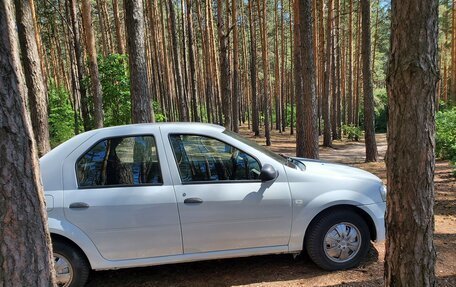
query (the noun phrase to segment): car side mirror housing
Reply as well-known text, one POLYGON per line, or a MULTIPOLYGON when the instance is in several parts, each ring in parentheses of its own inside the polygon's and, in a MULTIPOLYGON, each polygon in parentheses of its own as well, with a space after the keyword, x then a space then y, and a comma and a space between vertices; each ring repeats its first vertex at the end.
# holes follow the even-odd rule
POLYGON ((276 179, 278 177, 278 173, 274 168, 273 166, 269 164, 265 164, 262 168, 259 176, 260 180, 264 182, 276 179))

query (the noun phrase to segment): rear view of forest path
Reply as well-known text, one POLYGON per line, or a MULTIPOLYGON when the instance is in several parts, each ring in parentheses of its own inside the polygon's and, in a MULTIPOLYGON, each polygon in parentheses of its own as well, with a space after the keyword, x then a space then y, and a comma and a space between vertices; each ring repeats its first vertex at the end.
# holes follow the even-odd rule
MULTIPOLYGON (((371 250, 367 259, 358 268, 346 271, 326 272, 319 268, 303 255, 295 259, 290 255, 276 255, 211 261, 111 271, 92 272, 88 286, 158 286, 275 286, 383 286, 383 260, 385 252, 384 243, 377 243, 371 250)), ((437 259, 436 274, 438 278, 438 286, 456 286, 456 228, 456 182, 448 162, 439 160, 436 164, 435 186, 436 194, 435 217, 435 243, 437 251, 437 259)), ((364 163, 365 150, 363 142, 334 141, 334 148, 320 148, 320 159, 329 161, 347 164, 372 172, 386 182, 386 171, 384 157, 387 147, 385 134, 378 134, 377 139, 380 161, 376 163, 364 163)), ((295 151, 295 137, 286 132, 281 134, 273 130, 271 134, 272 143, 271 150, 280 153, 293 155, 295 151)), ((249 138, 255 140, 260 144, 264 144, 264 138, 260 137, 255 138, 245 127, 241 127, 240 133, 249 138)))

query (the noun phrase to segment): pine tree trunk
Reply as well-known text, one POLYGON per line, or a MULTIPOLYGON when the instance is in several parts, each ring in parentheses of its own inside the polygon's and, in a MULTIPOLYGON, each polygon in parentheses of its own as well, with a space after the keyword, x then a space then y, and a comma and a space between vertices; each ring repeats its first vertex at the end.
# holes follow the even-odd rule
MULTIPOLYGON (((30 121, 25 104, 27 96, 27 89, 20 60, 13 0, 2 0, 0 4, 0 75, 0 139, 0 175, 0 250, 0 286, 53 286, 54 278, 52 251, 45 208, 43 190, 40 179, 38 155, 35 145, 30 121)), ((22 23, 34 21, 29 13, 20 9, 30 9, 16 2, 17 7, 21 20, 17 19, 22 23)), ((40 65, 35 65, 34 69, 41 69, 40 65)))
POLYGON ((95 38, 93 29, 92 25, 91 8, 91 0, 82 0, 82 15, 85 34, 86 40, 86 44, 87 52, 89 56, 89 66, 91 85, 91 92, 92 92, 94 111, 93 109, 94 119, 94 128, 103 128, 103 118, 102 95, 102 91, 101 84, 99 78, 98 66, 97 57, 97 51, 95 45, 95 38))
POLYGON ((177 93, 178 103, 179 117, 180 121, 189 121, 189 116, 187 110, 186 101, 184 97, 184 86, 183 82, 182 75, 180 60, 178 49, 178 45, 176 23, 176 18, 173 0, 168 0, 169 14, 170 21, 171 39, 171 43, 174 55, 173 56, 174 73, 176 78, 177 93))
POLYGON ((224 120, 223 124, 227 129, 231 129, 231 94, 229 84, 229 71, 228 48, 228 39, 229 35, 225 34, 224 30, 225 26, 223 18, 223 5, 222 0, 217 0, 217 18, 218 24, 217 26, 219 42, 219 46, 220 52, 219 51, 220 65, 220 88, 222 104, 222 108, 224 120))
POLYGON ((81 43, 81 39, 79 27, 79 21, 77 5, 76 0, 69 0, 70 13, 71 25, 73 32, 72 34, 76 61, 76 71, 78 79, 78 85, 76 85, 79 90, 75 92, 79 94, 81 105, 81 111, 83 122, 84 130, 87 131, 91 129, 91 123, 89 110, 88 103, 87 91, 84 83, 85 73, 84 60, 83 51, 81 43))
POLYGON ((335 104, 336 108, 335 113, 335 119, 336 125, 333 127, 335 131, 335 139, 341 139, 341 121, 342 123, 341 114, 341 92, 343 80, 344 80, 341 74, 342 66, 341 39, 340 35, 340 31, 341 5, 339 0, 336 0, 335 7, 336 5, 335 30, 335 36, 336 46, 335 44, 336 62, 335 64, 336 68, 336 73, 335 78, 337 79, 335 104))
POLYGON ((256 30, 255 23, 253 15, 253 0, 249 0, 248 6, 249 10, 249 18, 250 40, 250 67, 252 103, 252 131, 254 132, 255 136, 259 136, 260 132, 259 127, 259 110, 258 103, 257 80, 257 58, 256 45, 257 47, 256 40, 256 30))
POLYGON ((333 0, 328 0, 328 12, 326 30, 326 44, 325 61, 324 84, 324 93, 322 103, 322 110, 324 125, 323 142, 323 146, 328 147, 332 146, 331 130, 332 132, 330 110, 331 104, 330 91, 332 63, 331 51, 332 45, 332 36, 331 29, 332 31, 333 5, 333 0))
POLYGON ((233 30, 233 65, 232 96, 232 129, 235 133, 239 131, 239 107, 240 103, 239 86, 239 47, 237 17, 237 0, 232 0, 232 7, 231 11, 233 30))
POLYGON ((118 0, 113 0, 112 3, 113 7, 113 11, 115 26, 116 31, 117 47, 117 53, 121 54, 125 54, 125 45, 122 31, 122 27, 123 27, 120 21, 119 10, 118 0))
POLYGON ((347 118, 346 122, 350 125, 354 124, 353 119, 353 39, 352 41, 353 35, 353 0, 349 0, 349 15, 348 38, 348 56, 347 63, 348 67, 347 72, 348 73, 347 78, 347 92, 346 96, 347 110, 347 118))
POLYGON ((191 92, 192 110, 192 117, 193 121, 197 122, 201 121, 198 115, 197 102, 198 95, 197 82, 197 78, 195 64, 196 66, 195 59, 193 28, 192 8, 194 0, 187 0, 187 23, 188 49, 189 57, 190 79, 191 92))
POLYGON ((260 17, 260 23, 262 38, 262 51, 263 71, 264 75, 263 86, 263 99, 264 121, 265 133, 266 143, 267 147, 271 145, 270 132, 271 127, 270 126, 270 98, 268 90, 269 88, 269 63, 268 59, 267 22, 267 0, 262 0, 262 17, 260 17))
POLYGON ((362 43, 363 77, 364 108, 364 120, 366 157, 366 162, 376 162, 378 157, 375 133, 375 122, 374 101, 372 80, 371 59, 371 48, 370 15, 370 0, 361 0, 362 18, 362 43))
POLYGON ((131 103, 132 107, 132 123, 146 123, 154 121, 153 111, 151 107, 151 95, 148 87, 145 52, 145 42, 144 31, 145 33, 143 1, 141 0, 130 0, 125 2, 125 10, 127 38, 128 46, 127 44, 129 59, 131 103))
POLYGON ((276 120, 275 127, 280 133, 282 129, 281 126, 281 104, 282 106, 280 95, 280 88, 281 84, 280 73, 280 62, 279 45, 278 41, 279 37, 279 30, 277 10, 278 10, 278 2, 279 1, 275 0, 274 11, 274 24, 275 28, 274 39, 274 52, 275 56, 274 65, 275 69, 274 70, 274 91, 276 120))
POLYGON ((297 156, 319 159, 318 125, 317 112, 318 104, 316 96, 316 75, 314 57, 314 48, 312 32, 313 30, 312 25, 313 21, 312 6, 312 0, 299 0, 299 6, 300 40, 302 72, 303 72, 302 83, 302 95, 297 95, 297 126, 296 124, 297 145, 296 150, 297 156))
POLYGON ((50 150, 47 103, 47 89, 45 80, 42 73, 41 63, 35 35, 35 28, 32 15, 32 3, 28 0, 16 1, 16 12, 18 19, 18 31, 21 49, 23 50, 22 59, 26 83, 28 90, 28 102, 34 136, 37 147, 39 158, 50 150))
POLYGON ((391 54, 387 84, 389 95, 389 108, 387 166, 388 187, 387 202, 387 231, 385 265, 385 286, 435 286, 435 267, 436 255, 433 242, 434 224, 434 173, 435 157, 434 153, 435 141, 435 101, 438 78, 438 1, 413 0, 404 0, 392 3, 391 38, 391 54))

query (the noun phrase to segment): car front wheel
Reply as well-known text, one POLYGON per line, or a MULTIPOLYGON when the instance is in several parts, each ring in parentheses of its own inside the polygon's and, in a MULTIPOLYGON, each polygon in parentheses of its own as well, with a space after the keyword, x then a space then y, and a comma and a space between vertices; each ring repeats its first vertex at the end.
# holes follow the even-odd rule
POLYGON ((340 270, 352 268, 358 266, 367 253, 370 247, 370 240, 369 229, 363 218, 354 212, 349 210, 334 210, 327 213, 320 217, 310 226, 305 239, 305 246, 310 258, 320 267, 327 270, 340 270))
POLYGON ((54 241, 53 244, 54 266, 56 278, 56 282, 57 286, 62 287, 80 287, 84 286, 88 278, 90 270, 89 264, 83 255, 77 250, 71 246, 60 241, 54 241))

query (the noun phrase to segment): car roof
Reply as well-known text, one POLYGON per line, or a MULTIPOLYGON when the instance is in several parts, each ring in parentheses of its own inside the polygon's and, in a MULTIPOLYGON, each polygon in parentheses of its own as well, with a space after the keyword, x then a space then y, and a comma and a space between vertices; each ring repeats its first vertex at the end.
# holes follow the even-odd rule
POLYGON ((208 129, 208 128, 220 131, 226 130, 223 126, 214 124, 194 122, 161 122, 159 123, 146 123, 132 124, 102 128, 90 131, 88 132, 93 132, 109 130, 113 130, 120 131, 124 129, 126 130, 131 128, 132 127, 144 127, 151 126, 160 127, 165 126, 169 128, 173 128, 174 127, 178 128, 186 127, 194 129, 192 128, 203 128, 208 129))

